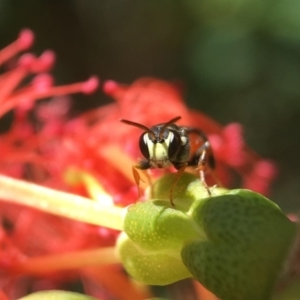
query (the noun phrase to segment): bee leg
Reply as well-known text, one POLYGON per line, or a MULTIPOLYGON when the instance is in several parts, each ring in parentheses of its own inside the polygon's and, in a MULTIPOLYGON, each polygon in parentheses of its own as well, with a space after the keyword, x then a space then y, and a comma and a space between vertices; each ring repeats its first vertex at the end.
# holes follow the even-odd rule
MULTIPOLYGON (((205 147, 205 148, 202 152, 199 159, 198 163, 198 167, 200 178, 201 181, 203 185, 207 191, 209 196, 211 196, 212 195, 210 190, 206 182, 205 177, 205 172, 207 168, 206 162, 207 156, 207 148, 205 147)), ((206 145, 207 141, 204 145, 204 146, 206 145)))
POLYGON ((141 179, 140 175, 135 166, 132 166, 132 171, 135 182, 137 187, 138 193, 138 198, 140 199, 141 197, 140 182, 141 181, 143 180, 141 179))
POLYGON ((178 164, 174 163, 174 167, 178 170, 175 176, 175 179, 170 189, 170 193, 169 194, 170 198, 170 202, 173 207, 175 207, 175 205, 173 201, 173 191, 184 172, 186 168, 188 165, 188 163, 184 163, 182 166, 182 163, 178 164))
POLYGON ((140 199, 142 194, 141 191, 140 184, 141 180, 143 182, 145 181, 141 178, 139 173, 137 169, 142 170, 146 177, 150 186, 152 186, 151 178, 146 170, 150 168, 150 164, 149 161, 143 160, 137 164, 132 166, 132 171, 135 182, 137 186, 139 199, 140 199))
POLYGON ((211 196, 212 195, 210 190, 206 182, 205 178, 205 174, 208 170, 212 170, 215 168, 215 164, 213 155, 211 149, 210 144, 207 140, 197 151, 189 163, 190 166, 197 165, 197 170, 199 171, 200 181, 201 181, 209 196, 211 196))

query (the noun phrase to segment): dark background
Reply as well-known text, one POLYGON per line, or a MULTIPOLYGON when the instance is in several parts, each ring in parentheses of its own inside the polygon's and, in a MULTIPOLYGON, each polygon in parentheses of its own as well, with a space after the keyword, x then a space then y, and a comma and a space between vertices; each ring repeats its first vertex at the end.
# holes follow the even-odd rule
MULTIPOLYGON (((86 79, 92 74, 97 74, 102 80, 111 79, 129 84, 139 77, 152 76, 169 80, 180 80, 186 88, 186 98, 190 106, 205 112, 221 123, 238 122, 244 125, 247 143, 261 155, 275 160, 280 168, 279 176, 273 187, 271 198, 287 211, 299 210, 300 176, 300 142, 299 138, 300 122, 300 0, 294 0, 111 0, 0 0, 0 46, 2 47, 14 40, 21 28, 28 27, 36 33, 35 52, 39 54, 45 49, 51 48, 57 53, 57 61, 54 73, 57 83, 62 84, 86 79)), ((83 110, 101 105, 111 100, 99 91, 91 97, 75 96, 74 110, 78 113, 83 110)))

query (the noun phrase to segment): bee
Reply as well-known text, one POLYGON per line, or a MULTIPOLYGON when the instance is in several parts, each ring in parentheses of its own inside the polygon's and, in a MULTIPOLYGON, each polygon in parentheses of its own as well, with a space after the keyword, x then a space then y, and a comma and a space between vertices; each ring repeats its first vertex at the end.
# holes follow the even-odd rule
POLYGON ((152 168, 164 168, 173 165, 178 172, 170 191, 170 202, 173 207, 174 205, 173 198, 172 196, 173 190, 181 176, 187 167, 195 167, 199 172, 199 177, 209 196, 211 196, 211 192, 205 180, 205 173, 209 170, 215 170, 215 161, 210 143, 206 135, 199 129, 191 127, 180 126, 175 123, 182 118, 178 116, 165 123, 160 123, 149 128, 141 124, 129 120, 121 119, 120 121, 126 124, 140 128, 144 131, 139 138, 139 147, 144 159, 143 159, 133 166, 133 173, 137 186, 139 187, 140 178, 136 169, 145 170, 152 168), (191 153, 191 135, 196 134, 201 141, 201 144, 195 153, 191 153))

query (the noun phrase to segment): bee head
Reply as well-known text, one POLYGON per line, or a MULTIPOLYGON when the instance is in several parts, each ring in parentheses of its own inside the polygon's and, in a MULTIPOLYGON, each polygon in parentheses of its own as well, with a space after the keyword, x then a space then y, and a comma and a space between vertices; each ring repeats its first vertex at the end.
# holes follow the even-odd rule
POLYGON ((141 124, 126 120, 121 119, 121 122, 143 129, 145 132, 140 136, 139 143, 140 150, 144 157, 149 160, 156 161, 162 161, 167 160, 176 154, 181 144, 180 136, 176 131, 168 128, 168 126, 178 121, 181 117, 179 116, 172 119, 166 123, 153 126, 154 127, 149 128, 141 124))

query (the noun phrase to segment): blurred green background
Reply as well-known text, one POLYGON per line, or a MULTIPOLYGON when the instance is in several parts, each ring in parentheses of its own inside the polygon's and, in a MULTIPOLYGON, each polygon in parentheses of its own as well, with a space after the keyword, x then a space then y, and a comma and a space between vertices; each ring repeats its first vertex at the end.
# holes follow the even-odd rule
MULTIPOLYGON (((57 55, 57 62, 54 72, 57 84, 82 80, 96 73, 102 80, 113 79, 121 82, 130 83, 139 77, 152 76, 169 80, 180 80, 186 88, 186 97, 189 105, 205 112, 223 124, 231 122, 239 122, 244 125, 247 143, 261 155, 275 160, 278 164, 280 172, 277 180, 274 184, 271 197, 287 212, 299 210, 300 178, 300 141, 299 137, 300 125, 300 1, 295 0, 104 0, 0 0, 0 15, 1 47, 14 40, 21 28, 30 27, 37 35, 34 51, 38 53, 47 48, 53 49, 57 55)), ((109 102, 111 100, 100 91, 91 97, 76 96, 74 108, 77 112, 109 102)))

